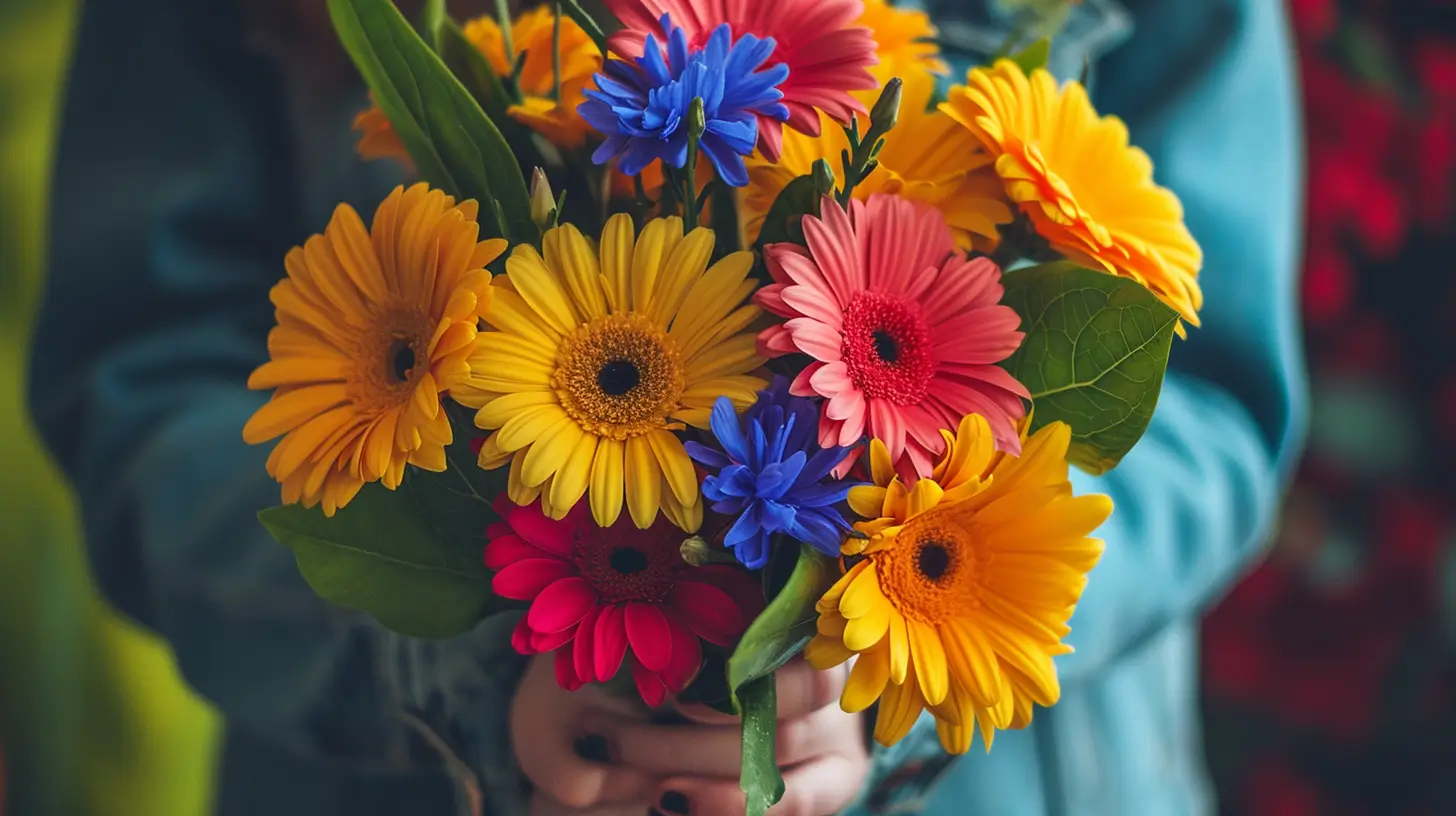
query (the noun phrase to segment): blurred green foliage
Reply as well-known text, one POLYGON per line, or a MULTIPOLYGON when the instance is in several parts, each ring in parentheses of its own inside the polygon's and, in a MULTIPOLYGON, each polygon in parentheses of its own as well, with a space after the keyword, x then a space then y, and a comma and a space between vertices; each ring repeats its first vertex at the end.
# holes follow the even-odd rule
POLYGON ((220 725, 216 716, 182 684, 165 645, 107 610, 90 583, 74 510, 64 481, 37 441, 24 405, 27 344, 44 272, 50 168, 77 3, 67 0, 6 0, 0 4, 0 463, 0 646, 0 738, 9 765, 7 816, 187 816, 206 813, 220 725))

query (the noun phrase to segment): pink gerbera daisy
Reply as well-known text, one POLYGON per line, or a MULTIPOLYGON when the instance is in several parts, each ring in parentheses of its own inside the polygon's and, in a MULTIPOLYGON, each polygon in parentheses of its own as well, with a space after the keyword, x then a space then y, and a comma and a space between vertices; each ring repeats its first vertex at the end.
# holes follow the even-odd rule
POLYGON ((491 586, 499 596, 531 603, 512 636, 513 648, 525 655, 554 651, 557 683, 572 691, 588 683, 610 681, 627 663, 642 699, 653 707, 686 688, 702 667, 702 640, 720 646, 731 646, 764 604, 758 584, 745 569, 728 565, 690 566, 679 553, 684 534, 662 519, 645 531, 637 528, 625 517, 610 528, 599 528, 581 503, 561 521, 550 520, 537 505, 516 506, 503 497, 494 504, 503 521, 486 530, 485 565, 496 572, 491 586))
MULTIPOLYGON (((611 50, 628 59, 643 56, 645 39, 650 33, 661 43, 669 39, 660 22, 665 14, 686 33, 690 48, 702 48, 717 25, 728 23, 735 38, 748 34, 775 40, 775 51, 762 66, 765 70, 781 63, 789 65, 789 77, 779 86, 790 115, 787 124, 796 130, 816 137, 821 132, 817 108, 842 124, 866 109, 849 92, 877 88, 877 82, 867 69, 878 62, 873 32, 854 23, 863 13, 863 0, 773 0, 769 2, 746 2, 742 0, 604 0, 625 27, 608 39, 611 50)), ((782 144, 782 122, 759 114, 758 121, 759 148, 770 161, 778 161, 782 144)))
POLYGON ((999 449, 1020 453, 1016 421, 1025 415, 1026 388, 998 365, 1020 346, 1019 315, 1001 302, 1000 269, 987 258, 967 259, 956 251, 953 235, 937 210, 893 195, 875 195, 866 202, 853 201, 848 214, 829 197, 821 203, 822 216, 802 219, 808 249, 784 242, 766 247, 765 257, 774 281, 754 297, 763 308, 788 320, 759 334, 760 354, 770 357, 801 351, 814 359, 790 386, 793 394, 824 397, 819 432, 821 445, 855 446, 866 434, 883 441, 906 480, 931 474, 935 457, 945 449, 941 430, 955 428, 966 414, 981 414, 990 423, 999 449))

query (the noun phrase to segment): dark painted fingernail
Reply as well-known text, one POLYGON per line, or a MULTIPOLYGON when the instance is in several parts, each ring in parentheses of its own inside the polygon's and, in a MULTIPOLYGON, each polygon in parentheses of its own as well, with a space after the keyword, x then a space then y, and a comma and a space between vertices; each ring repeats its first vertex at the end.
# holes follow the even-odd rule
POLYGON ((686 795, 677 791, 667 791, 661 797, 658 804, 659 808, 666 813, 687 816, 690 811, 689 801, 686 795))
POLYGON ((595 734, 586 734, 577 738, 574 743, 574 749, 576 754, 583 759, 594 762, 607 763, 611 761, 610 747, 605 737, 595 734))

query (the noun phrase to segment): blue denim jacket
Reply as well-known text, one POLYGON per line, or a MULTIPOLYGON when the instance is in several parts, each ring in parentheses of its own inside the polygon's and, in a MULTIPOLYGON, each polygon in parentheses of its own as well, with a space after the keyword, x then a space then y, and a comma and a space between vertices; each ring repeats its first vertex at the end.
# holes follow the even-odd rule
MULTIPOLYGON (((64 115, 55 184, 51 273, 32 360, 32 406, 38 426, 78 489, 97 584, 116 607, 169 638, 186 679, 227 713, 230 725, 217 807, 220 814, 447 813, 452 792, 436 756, 404 725, 403 709, 443 730, 481 772, 496 813, 519 812, 524 790, 510 760, 502 714, 520 669, 499 619, 454 642, 422 643, 391 636, 365 618, 324 605, 303 585, 288 551, 272 542, 253 517, 279 495, 264 471, 267 449, 244 446, 239 429, 266 396, 245 390, 246 375, 262 361, 272 316, 266 290, 280 277, 283 252, 320 228, 339 199, 368 212, 398 179, 388 165, 361 166, 352 156, 348 122, 363 94, 339 102, 280 76, 273 64, 242 47, 233 4, 153 0, 115 0, 85 5, 64 115)), ((1026 731, 1001 734, 993 751, 944 762, 925 723, 896 748, 880 752, 857 812, 922 810, 934 814, 1177 814, 1209 811, 1196 712, 1197 616, 1261 550, 1303 430, 1304 395, 1293 297, 1300 170, 1291 56, 1279 3, 1259 0, 1084 0, 1053 59, 1064 76, 1092 60, 1099 107, 1122 115, 1158 165, 1158 179, 1182 195, 1190 225, 1206 249, 1204 326, 1174 348, 1174 367, 1146 440, 1112 475, 1076 485, 1112 494, 1118 508, 1103 532, 1108 549, 1072 622, 1076 653, 1059 659, 1065 696, 1026 731)), ((962 67, 999 41, 998 21, 967 0, 940 0, 929 4, 962 67)))

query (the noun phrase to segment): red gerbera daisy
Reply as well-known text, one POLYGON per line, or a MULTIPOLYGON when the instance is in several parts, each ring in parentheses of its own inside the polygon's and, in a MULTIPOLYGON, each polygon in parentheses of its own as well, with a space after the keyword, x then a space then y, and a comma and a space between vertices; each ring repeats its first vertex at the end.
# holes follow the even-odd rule
MULTIPOLYGON (((660 43, 668 40, 661 26, 662 15, 670 15, 673 24, 683 29, 691 47, 702 47, 716 27, 727 22, 735 38, 747 34, 775 40, 774 52, 762 68, 784 63, 790 68, 789 77, 778 87, 784 94, 782 102, 790 111, 789 127, 815 137, 821 132, 817 108, 839 123, 848 123, 853 113, 864 113, 864 107, 849 92, 877 88, 877 82, 867 69, 878 62, 873 32, 857 23, 863 12, 863 0, 779 0, 751 3, 736 0, 606 0, 607 7, 625 26, 609 38, 611 51, 631 59, 642 56, 646 37, 652 33, 660 43)), ((778 161, 782 145, 782 122, 760 115, 758 122, 759 149, 772 161, 778 161)))
POLYGON ((687 687, 702 666, 702 640, 720 646, 731 646, 763 604, 757 584, 746 570, 730 565, 689 566, 680 555, 683 533, 664 519, 641 531, 626 518, 609 528, 598 527, 581 504, 560 521, 550 520, 536 503, 522 508, 501 497, 494 507, 504 521, 488 528, 485 565, 496 572, 492 587, 499 596, 532 603, 513 634, 513 646, 524 655, 554 651, 557 683, 573 691, 590 682, 605 682, 616 676, 626 661, 643 700, 654 707, 687 687))

